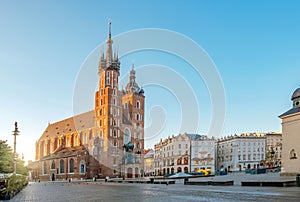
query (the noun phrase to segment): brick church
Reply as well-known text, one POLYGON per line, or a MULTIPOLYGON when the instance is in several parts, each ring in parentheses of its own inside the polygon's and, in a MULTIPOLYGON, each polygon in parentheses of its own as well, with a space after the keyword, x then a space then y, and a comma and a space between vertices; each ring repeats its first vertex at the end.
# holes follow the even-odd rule
POLYGON ((95 105, 93 110, 48 125, 43 134, 36 143, 36 153, 35 162, 29 165, 32 170, 31 174, 32 179, 47 180, 76 179, 87 179, 95 177, 103 178, 107 176, 114 177, 121 177, 134 178, 143 175, 144 125, 144 103, 145 99, 144 92, 135 81, 135 71, 133 66, 130 72, 129 81, 125 89, 119 89, 120 62, 116 53, 113 54, 111 32, 111 24, 110 22, 106 49, 106 53, 102 52, 99 60, 98 71, 99 78, 98 89, 95 94, 95 105))

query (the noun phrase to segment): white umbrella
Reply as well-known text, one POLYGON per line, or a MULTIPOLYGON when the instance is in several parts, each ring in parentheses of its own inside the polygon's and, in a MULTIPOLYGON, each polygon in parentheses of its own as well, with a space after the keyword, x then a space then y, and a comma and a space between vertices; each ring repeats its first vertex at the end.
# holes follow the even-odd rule
POLYGON ((171 178, 183 177, 188 177, 192 176, 192 175, 181 172, 178 173, 174 175, 168 177, 171 178))

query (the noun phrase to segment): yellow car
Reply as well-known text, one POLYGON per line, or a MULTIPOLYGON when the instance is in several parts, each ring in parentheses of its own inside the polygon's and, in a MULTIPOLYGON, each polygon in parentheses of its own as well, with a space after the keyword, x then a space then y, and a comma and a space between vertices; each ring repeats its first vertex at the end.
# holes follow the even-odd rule
POLYGON ((211 174, 211 169, 201 169, 197 171, 200 172, 204 174, 206 176, 210 174, 211 174))

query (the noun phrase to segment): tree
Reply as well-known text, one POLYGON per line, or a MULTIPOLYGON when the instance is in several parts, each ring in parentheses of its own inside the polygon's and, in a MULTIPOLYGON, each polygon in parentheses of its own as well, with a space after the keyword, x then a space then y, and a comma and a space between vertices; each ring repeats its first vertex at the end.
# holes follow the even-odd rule
POLYGON ((25 163, 24 160, 18 158, 17 161, 17 168, 16 172, 19 174, 26 175, 28 174, 28 168, 23 164, 25 163))
MULTIPOLYGON (((12 173, 14 169, 14 154, 12 149, 7 143, 7 141, 0 140, 0 173, 12 173)), ((18 158, 18 155, 16 155, 17 171, 15 171, 19 174, 27 175, 28 171, 27 167, 24 165, 24 161, 22 159, 18 158)))
POLYGON ((13 155, 12 148, 7 144, 7 140, 3 141, 4 140, 0 140, 0 173, 12 173, 13 171, 13 155))

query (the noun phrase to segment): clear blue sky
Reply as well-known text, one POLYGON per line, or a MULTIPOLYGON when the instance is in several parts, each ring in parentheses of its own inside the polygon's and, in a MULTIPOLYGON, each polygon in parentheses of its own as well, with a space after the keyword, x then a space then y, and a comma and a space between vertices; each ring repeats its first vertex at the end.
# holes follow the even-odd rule
MULTIPOLYGON (((113 36, 135 29, 146 28, 160 28, 172 30, 193 39, 208 53, 214 62, 223 81, 226 94, 226 117, 222 135, 246 132, 264 132, 281 130, 279 115, 292 107, 290 96, 300 83, 300 2, 296 1, 185 1, 75 1, 8 1, 0 0, 0 139, 7 139, 12 146, 14 120, 18 121, 21 134, 18 138, 20 146, 17 152, 24 153, 27 160, 34 158, 34 145, 49 123, 73 116, 73 90, 80 67, 90 52, 106 40, 108 17, 113 21, 113 36)), ((149 109, 156 105, 165 105, 167 122, 161 134, 151 141, 146 142, 146 147, 150 147, 161 138, 178 132, 175 126, 181 121, 176 112, 176 99, 159 88, 145 87, 147 99, 146 124, 149 124, 149 109)), ((150 51, 145 54, 135 53, 121 61, 122 75, 128 72, 132 61, 138 66, 156 63, 175 68, 183 62, 169 55, 150 51)), ((200 125, 198 130, 186 132, 206 134, 210 123, 211 109, 209 95, 203 81, 195 81, 191 75, 182 73, 183 77, 187 76, 190 84, 196 83, 200 86, 194 86, 199 101, 200 115, 200 125)), ((94 73, 97 74, 97 66, 94 73)))

